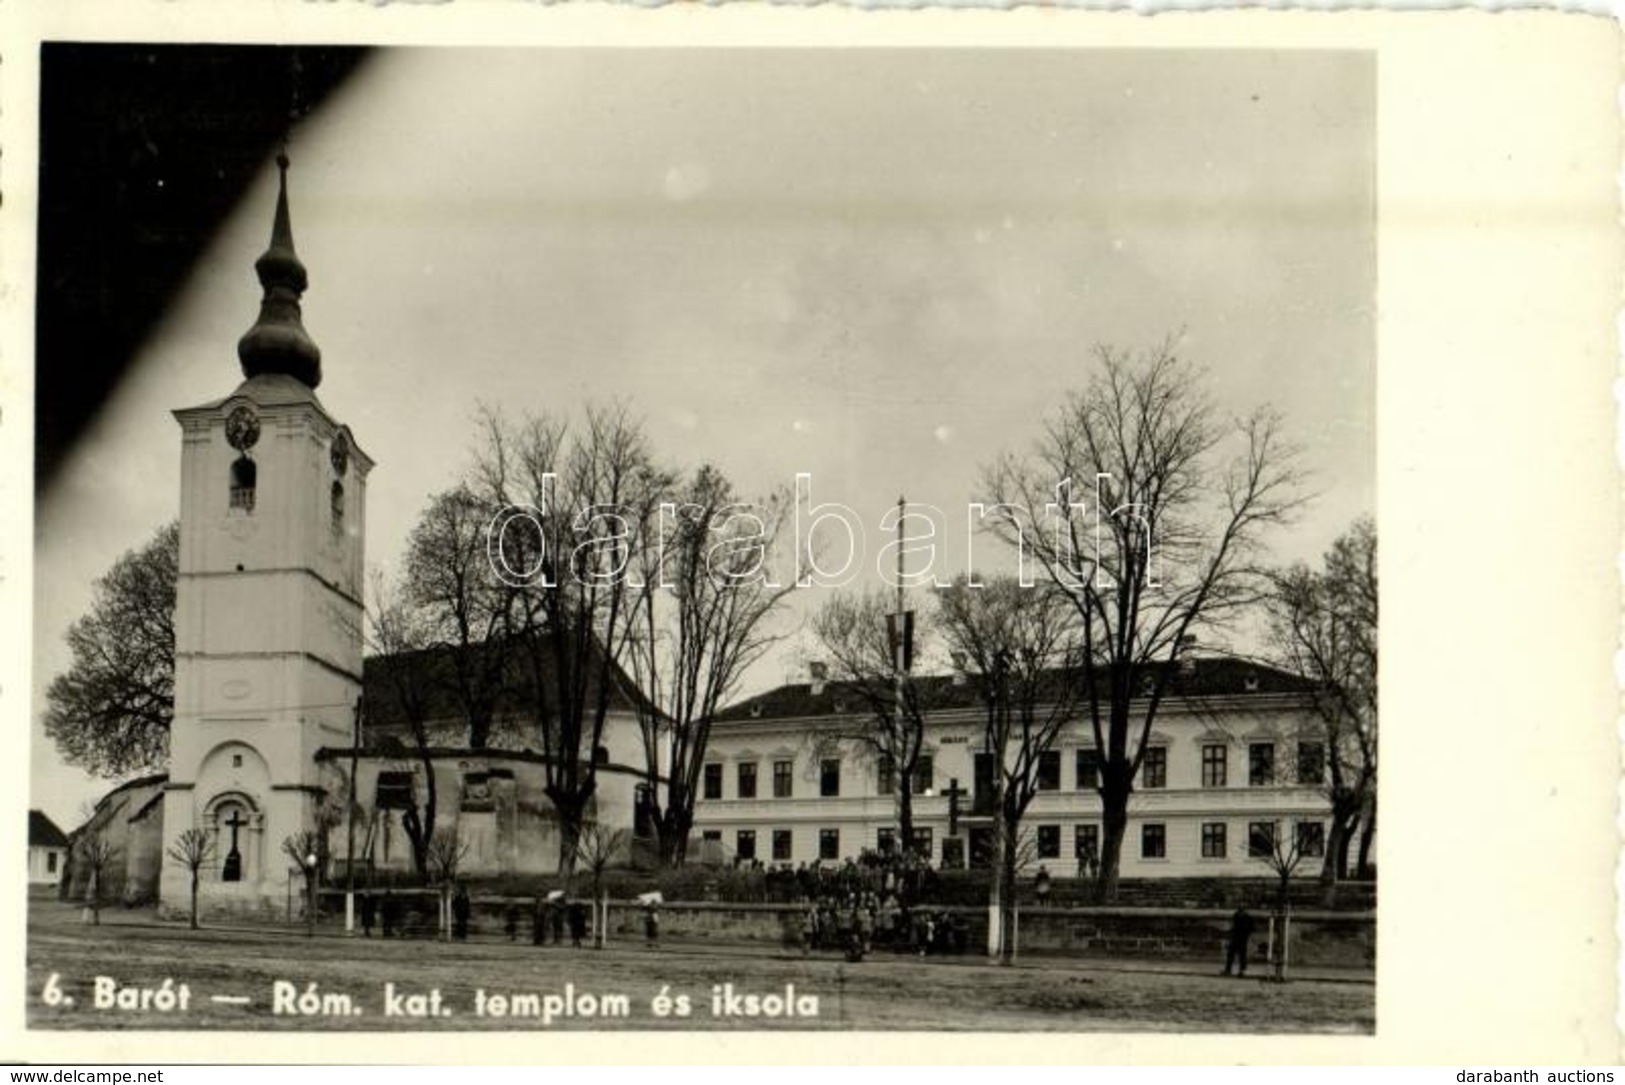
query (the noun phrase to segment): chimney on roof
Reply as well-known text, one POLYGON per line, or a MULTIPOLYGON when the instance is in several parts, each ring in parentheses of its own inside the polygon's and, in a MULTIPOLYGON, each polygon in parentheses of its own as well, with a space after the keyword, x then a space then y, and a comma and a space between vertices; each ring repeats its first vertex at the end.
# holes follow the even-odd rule
POLYGON ((963 651, 955 650, 950 653, 952 665, 952 684, 956 686, 963 686, 967 679, 967 656, 963 651))
POLYGON ((1196 635, 1186 634, 1179 639, 1179 673, 1187 677, 1195 673, 1197 662, 1193 653, 1198 643, 1196 635))
POLYGON ((809 664, 810 691, 813 696, 818 696, 823 693, 828 677, 828 667, 825 661, 814 661, 809 664))

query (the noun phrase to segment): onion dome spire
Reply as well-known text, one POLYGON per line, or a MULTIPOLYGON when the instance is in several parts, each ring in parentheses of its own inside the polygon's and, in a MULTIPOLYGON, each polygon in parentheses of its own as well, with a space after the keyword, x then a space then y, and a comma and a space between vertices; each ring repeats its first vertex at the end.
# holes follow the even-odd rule
POLYGON ((239 341, 238 352, 244 374, 250 378, 263 374, 287 374, 314 389, 320 382, 320 351, 302 325, 300 298, 307 285, 307 274, 294 249, 287 195, 288 158, 285 153, 278 154, 279 192, 270 244, 254 265, 264 293, 257 322, 239 341))

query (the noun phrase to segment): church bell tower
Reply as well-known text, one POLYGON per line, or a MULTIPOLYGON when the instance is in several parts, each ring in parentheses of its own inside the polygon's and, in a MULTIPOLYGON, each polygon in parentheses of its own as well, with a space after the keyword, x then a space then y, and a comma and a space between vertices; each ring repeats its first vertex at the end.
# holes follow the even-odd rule
MULTIPOLYGON (((319 828, 325 810, 345 799, 321 778, 315 755, 324 746, 349 746, 362 682, 362 596, 366 479, 373 462, 316 397, 322 354, 303 326, 300 301, 307 284, 306 270, 294 249, 288 195, 288 159, 278 157, 279 189, 269 247, 253 266, 264 291, 258 319, 237 344, 244 380, 227 397, 173 412, 182 430, 180 540, 176 619, 175 698, 163 824, 165 853, 187 829, 202 829, 214 845, 201 873, 200 897, 207 912, 281 912, 293 863, 283 844, 319 828)), ((169 913, 188 908, 190 872, 165 859, 160 900, 169 913)))

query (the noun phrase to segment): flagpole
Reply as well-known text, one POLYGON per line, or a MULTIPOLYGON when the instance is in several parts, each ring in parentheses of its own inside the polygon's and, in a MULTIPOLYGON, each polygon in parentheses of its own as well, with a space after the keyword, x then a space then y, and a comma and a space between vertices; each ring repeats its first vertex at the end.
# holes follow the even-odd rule
MULTIPOLYGON (((905 753, 908 744, 904 721, 904 673, 907 632, 905 612, 903 543, 904 539, 905 498, 901 494, 898 500, 896 573, 897 571, 895 634, 893 639, 894 711, 893 725, 899 738, 903 739, 903 749, 905 753)), ((916 846, 912 834, 904 843, 911 859, 916 846)), ((900 787, 908 788, 911 799, 913 783, 911 777, 899 780, 900 787)), ((912 768, 912 760, 896 767, 900 770, 912 768)))
POLYGON ((353 934, 355 929, 355 827, 354 814, 358 799, 357 775, 361 741, 361 720, 363 697, 358 695, 354 709, 352 743, 347 800, 347 846, 346 867, 347 885, 345 909, 345 934, 353 934))

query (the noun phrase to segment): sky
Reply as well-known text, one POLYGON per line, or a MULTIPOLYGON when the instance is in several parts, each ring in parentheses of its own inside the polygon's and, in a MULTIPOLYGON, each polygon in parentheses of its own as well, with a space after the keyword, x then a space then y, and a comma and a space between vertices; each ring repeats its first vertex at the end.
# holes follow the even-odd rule
MULTIPOLYGON (((1314 560, 1355 517, 1375 512, 1375 105, 1373 57, 1362 53, 1133 50, 413 50, 380 54, 291 137, 290 195, 296 245, 310 276, 304 324, 323 351, 322 401, 378 463, 368 482, 368 565, 391 568, 429 494, 454 483, 467 463, 479 404, 578 415, 585 404, 621 398, 644 422, 656 453, 679 467, 714 462, 751 496, 811 474, 814 500, 842 501, 867 522, 869 567, 880 545, 879 519, 900 495, 943 508, 957 537, 983 465, 1003 450, 1029 448, 1048 410, 1090 379, 1095 344, 1142 350, 1169 339, 1208 371, 1209 391, 1226 414, 1275 405, 1304 454, 1316 500, 1268 544, 1279 561, 1314 560)), ((36 508, 32 802, 69 828, 104 785, 61 763, 38 725, 44 687, 68 664, 63 632, 90 605, 93 580, 178 512, 180 431, 168 412, 226 395, 241 381, 234 344, 256 317, 260 291, 251 268, 269 236, 276 172, 270 161, 36 508)), ((795 638, 746 677, 746 693, 793 677, 795 638)), ((942 564, 948 576, 964 567, 965 540, 951 537, 942 564)))

